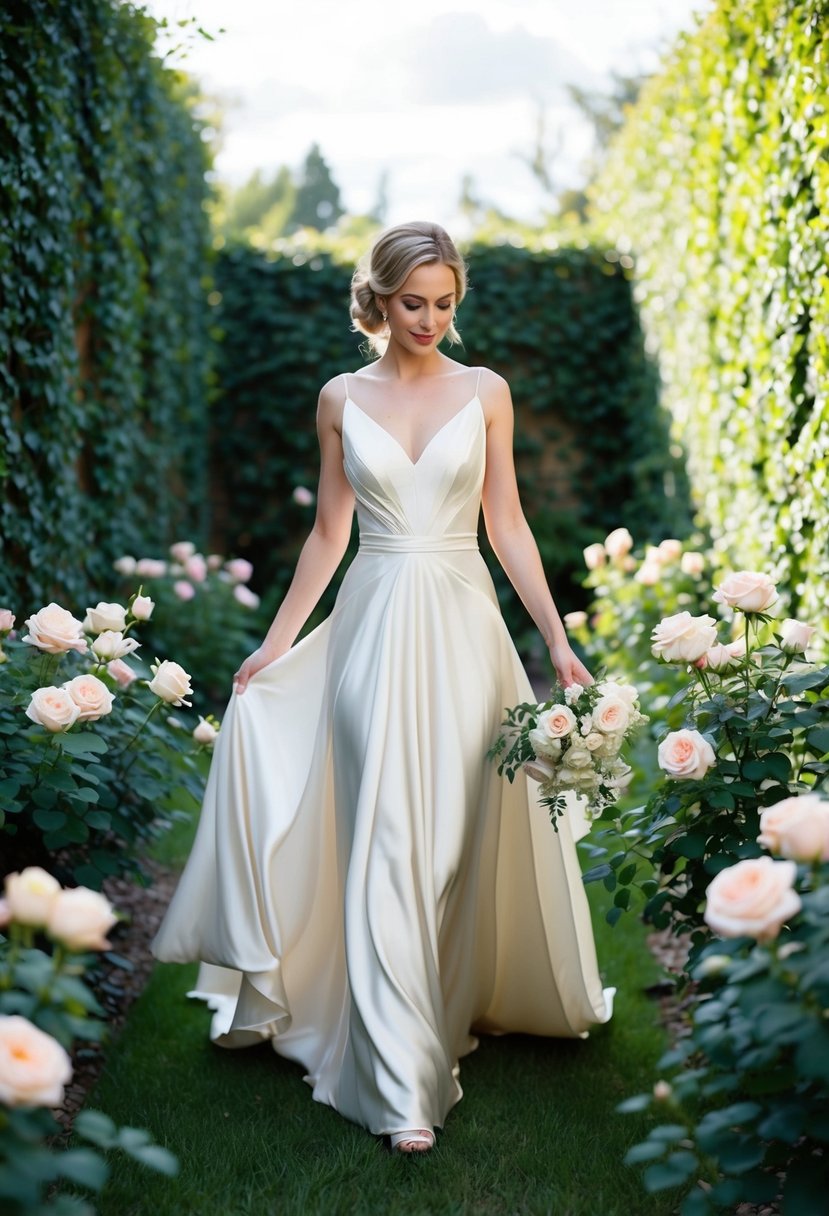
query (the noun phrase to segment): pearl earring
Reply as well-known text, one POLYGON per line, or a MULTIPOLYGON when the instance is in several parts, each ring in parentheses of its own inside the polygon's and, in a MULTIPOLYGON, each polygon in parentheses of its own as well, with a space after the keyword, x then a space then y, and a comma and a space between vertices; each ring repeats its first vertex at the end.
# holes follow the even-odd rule
POLYGON ((387 314, 386 312, 382 312, 382 318, 384 322, 387 322, 387 314))

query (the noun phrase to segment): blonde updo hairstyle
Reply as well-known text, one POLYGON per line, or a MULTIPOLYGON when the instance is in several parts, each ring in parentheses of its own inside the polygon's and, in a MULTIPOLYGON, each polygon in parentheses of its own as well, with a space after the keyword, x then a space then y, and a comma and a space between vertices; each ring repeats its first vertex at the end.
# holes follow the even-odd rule
MULTIPOLYGON (((453 272, 455 280, 455 306, 459 305, 465 294, 467 285, 466 267, 453 241, 441 226, 430 222, 411 222, 390 227, 379 234, 367 254, 358 264, 352 277, 350 311, 353 330, 366 334, 371 348, 380 355, 385 349, 388 341, 388 328, 377 302, 378 296, 387 298, 400 288, 414 269, 422 264, 439 263, 447 265, 453 272)), ((447 331, 451 343, 462 341, 453 321, 447 331)))

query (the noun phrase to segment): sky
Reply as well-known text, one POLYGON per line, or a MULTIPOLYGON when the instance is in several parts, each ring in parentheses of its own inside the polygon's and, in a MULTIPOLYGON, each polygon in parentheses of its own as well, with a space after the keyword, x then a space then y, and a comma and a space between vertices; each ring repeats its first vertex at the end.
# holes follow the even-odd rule
POLYGON ((238 185, 258 168, 269 178, 282 163, 298 170, 311 143, 318 142, 350 212, 363 212, 374 206, 382 173, 387 173, 388 223, 427 217, 457 230, 462 177, 471 174, 475 194, 510 214, 531 221, 540 217, 545 196, 526 163, 535 148, 539 114, 544 114, 548 159, 557 189, 581 185, 591 145, 589 128, 563 88, 569 82, 594 90, 607 89, 611 69, 628 75, 653 70, 679 31, 692 28, 713 0, 367 0, 145 0, 146 10, 171 22, 193 18, 215 37, 214 42, 186 32, 184 49, 172 49, 181 38, 158 44, 170 60, 198 77, 208 95, 218 98, 224 116, 215 167, 218 177, 238 185))

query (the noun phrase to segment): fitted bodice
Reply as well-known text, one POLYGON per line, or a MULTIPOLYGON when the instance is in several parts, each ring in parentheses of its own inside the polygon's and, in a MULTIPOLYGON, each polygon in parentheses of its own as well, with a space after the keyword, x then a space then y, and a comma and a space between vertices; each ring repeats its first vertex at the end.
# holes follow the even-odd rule
POLYGON ((477 533, 485 465, 486 429, 480 400, 477 393, 432 436, 415 462, 397 440, 348 396, 345 401, 342 428, 345 473, 355 493, 362 548, 368 546, 375 537, 446 538, 477 533))

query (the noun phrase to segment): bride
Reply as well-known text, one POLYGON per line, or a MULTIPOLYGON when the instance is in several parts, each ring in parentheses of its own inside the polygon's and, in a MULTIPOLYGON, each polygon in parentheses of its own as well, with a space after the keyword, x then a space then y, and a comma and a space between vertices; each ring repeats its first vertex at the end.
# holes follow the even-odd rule
POLYGON ((570 647, 519 499, 512 454, 513 414, 508 383, 491 369, 464 367, 439 349, 444 338, 457 342, 456 313, 466 290, 465 266, 454 244, 438 224, 412 222, 383 231, 352 277, 351 317, 380 356, 357 371, 335 376, 320 391, 317 419, 321 464, 315 524, 300 554, 293 581, 260 647, 241 664, 215 749, 194 847, 151 950, 159 960, 201 963, 193 995, 215 1009, 210 1036, 220 1046, 240 1047, 267 1039, 277 1052, 302 1063, 315 1097, 405 1152, 427 1151, 451 1107, 460 1099, 459 1058, 476 1047, 475 1032, 579 1036, 610 1017, 613 989, 602 989, 574 841, 584 828, 566 815, 555 833, 528 777, 505 783, 487 757, 506 706, 535 698, 503 620, 476 540, 481 509, 491 546, 544 638, 560 683, 591 683, 591 676, 570 647), (296 638, 345 554, 356 505, 361 540, 329 618, 295 645, 296 638))

